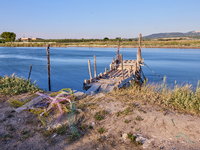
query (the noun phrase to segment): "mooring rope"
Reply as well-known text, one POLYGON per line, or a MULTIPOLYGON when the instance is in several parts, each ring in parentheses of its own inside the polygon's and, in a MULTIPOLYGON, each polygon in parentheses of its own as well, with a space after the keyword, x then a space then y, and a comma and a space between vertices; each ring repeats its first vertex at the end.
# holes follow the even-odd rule
POLYGON ((45 66, 42 71, 39 72, 33 79, 33 80, 41 74, 47 67, 48 66, 45 66))
POLYGON ((153 71, 147 64, 143 63, 145 66, 157 76, 161 78, 163 81, 163 77, 162 77, 153 71))

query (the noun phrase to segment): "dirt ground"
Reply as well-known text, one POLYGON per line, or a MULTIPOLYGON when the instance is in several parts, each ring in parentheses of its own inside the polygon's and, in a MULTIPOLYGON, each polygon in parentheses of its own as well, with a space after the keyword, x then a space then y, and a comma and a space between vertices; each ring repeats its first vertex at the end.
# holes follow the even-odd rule
MULTIPOLYGON (((1 96, 0 111, 0 149, 4 150, 23 150, 27 149, 34 150, 40 150, 44 149, 52 150, 56 149, 71 150, 110 150, 152 149, 181 150, 200 149, 200 121, 199 116, 183 114, 170 110, 147 104, 141 101, 130 101, 126 102, 112 97, 108 94, 100 93, 94 96, 88 96, 82 99, 76 100, 76 105, 79 110, 76 114, 76 126, 79 132, 79 137, 75 139, 70 139, 70 130, 67 126, 67 113, 63 116, 60 122, 63 124, 66 123, 63 127, 66 127, 60 132, 53 130, 47 130, 39 120, 37 115, 33 114, 28 111, 24 111, 17 113, 8 103, 8 97, 1 96), (134 144, 127 136, 129 134, 136 135, 137 139, 138 140, 142 141, 143 145, 134 144)), ((33 95, 26 93, 14 97, 14 98, 22 101, 33 95)))

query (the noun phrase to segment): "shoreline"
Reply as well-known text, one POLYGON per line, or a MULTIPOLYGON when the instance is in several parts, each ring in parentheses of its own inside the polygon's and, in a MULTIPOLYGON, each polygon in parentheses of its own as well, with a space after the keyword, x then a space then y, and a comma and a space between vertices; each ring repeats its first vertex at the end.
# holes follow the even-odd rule
MULTIPOLYGON (((117 48, 117 45, 53 45, 49 47, 67 47, 65 48, 70 47, 88 47, 103 48, 117 48)), ((200 47, 188 46, 141 46, 141 48, 170 48, 185 49, 200 49, 200 47)), ((40 46, 30 45, 16 45, 18 46, 14 45, 8 46, 4 45, 0 45, 0 47, 46 47, 46 43, 44 46, 44 44, 40 46)), ((137 46, 121 45, 120 48, 138 48, 138 46, 137 46)))

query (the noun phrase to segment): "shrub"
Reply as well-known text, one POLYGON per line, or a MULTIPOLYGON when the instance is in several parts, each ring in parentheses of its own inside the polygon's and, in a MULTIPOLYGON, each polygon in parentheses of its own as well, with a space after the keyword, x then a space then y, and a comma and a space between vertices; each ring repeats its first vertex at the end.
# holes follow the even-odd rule
POLYGON ((41 90, 36 84, 35 86, 35 82, 33 83, 32 84, 30 80, 23 79, 25 78, 21 77, 23 78, 20 78, 16 76, 13 75, 9 77, 8 76, 0 77, 0 94, 7 95, 16 95, 22 93, 31 92, 35 93, 36 91, 41 90))

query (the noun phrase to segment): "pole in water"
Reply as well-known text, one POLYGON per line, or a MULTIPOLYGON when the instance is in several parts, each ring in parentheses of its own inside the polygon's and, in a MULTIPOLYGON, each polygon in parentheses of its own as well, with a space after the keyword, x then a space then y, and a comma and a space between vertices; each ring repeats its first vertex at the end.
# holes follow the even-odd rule
POLYGON ((123 63, 123 58, 121 53, 120 55, 121 59, 121 64, 122 74, 122 78, 124 81, 124 76, 123 63))
POLYGON ((90 79, 92 79, 92 75, 91 70, 90 60, 88 60, 88 66, 90 77, 90 79))
POLYGON ((48 44, 46 44, 47 58, 47 63, 48 75, 48 79, 49 91, 51 91, 51 87, 50 78, 50 62, 49 53, 49 49, 50 45, 48 44))
POLYGON ((119 60, 119 53, 120 41, 118 41, 117 54, 117 60, 119 60))
POLYGON ((95 78, 97 73, 96 72, 96 56, 94 54, 94 76, 95 78))
POLYGON ((31 64, 30 67, 28 79, 29 81, 31 73, 33 64, 31 64))
POLYGON ((141 40, 142 34, 139 34, 139 48, 141 48, 141 40))

